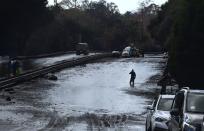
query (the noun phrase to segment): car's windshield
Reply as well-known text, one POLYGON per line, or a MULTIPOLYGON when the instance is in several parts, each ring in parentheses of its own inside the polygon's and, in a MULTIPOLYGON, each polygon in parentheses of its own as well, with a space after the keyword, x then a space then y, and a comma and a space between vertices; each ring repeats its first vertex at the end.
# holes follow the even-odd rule
POLYGON ((203 113, 204 113, 204 94, 194 93, 188 93, 187 102, 186 107, 187 105, 187 112, 203 113))
POLYGON ((165 98, 161 98, 163 99, 160 99, 159 104, 158 102, 157 110, 170 111, 172 105, 173 99, 172 97, 172 99, 168 98, 169 99, 165 98))
POLYGON ((130 47, 127 47, 123 50, 125 51, 129 51, 130 49, 130 47))

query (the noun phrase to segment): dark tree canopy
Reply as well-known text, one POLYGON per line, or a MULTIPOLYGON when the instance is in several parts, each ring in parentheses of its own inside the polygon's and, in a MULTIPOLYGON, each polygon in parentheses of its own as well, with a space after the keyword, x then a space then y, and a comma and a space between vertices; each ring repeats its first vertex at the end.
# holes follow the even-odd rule
POLYGON ((22 49, 21 49, 25 43, 25 41, 32 31, 34 29, 38 26, 42 24, 43 19, 42 18, 43 15, 46 10, 47 0, 2 0, 0 6, 1 20, 0 24, 1 28, 1 46, 0 50, 1 54, 17 54, 22 53, 22 49))
POLYGON ((161 42, 166 43, 169 53, 169 57, 168 66, 169 71, 178 82, 182 86, 189 86, 192 88, 203 89, 204 85, 203 77, 204 69, 204 65, 202 61, 204 57, 203 51, 204 47, 203 43, 204 41, 204 1, 202 0, 170 0, 169 2, 162 6, 162 10, 159 13, 158 17, 151 23, 153 23, 150 28, 155 39, 161 42), (157 31, 156 35, 152 32, 157 31), (162 33, 158 33, 161 31, 162 33))
POLYGON ((103 0, 96 2, 90 2, 87 0, 82 1, 70 0, 64 0, 53 7, 49 7, 50 12, 52 12, 54 19, 50 23, 36 31, 30 37, 27 42, 26 54, 35 53, 33 54, 45 53, 49 53, 54 51, 58 51, 75 50, 75 44, 79 42, 85 42, 89 43, 90 49, 93 50, 107 51, 116 50, 122 50, 126 46, 133 42, 138 47, 150 51, 161 48, 157 45, 154 45, 151 40, 150 36, 146 29, 150 19, 156 15, 150 12, 155 12, 157 5, 152 5, 148 7, 144 7, 144 21, 143 28, 141 28, 142 23, 140 22, 141 16, 141 12, 128 12, 124 14, 120 14, 117 6, 113 3, 109 3, 103 0), (33 50, 39 47, 41 48, 37 50, 33 50))
POLYGON ((12 56, 19 55, 33 55, 45 53, 49 53, 62 51, 75 50, 76 43, 81 42, 85 42, 89 43, 90 49, 103 51, 122 50, 131 43, 133 43, 139 48, 149 51, 159 50, 163 47, 154 44, 146 27, 148 26, 149 22, 156 15, 156 11, 159 7, 153 4, 149 6, 142 6, 141 11, 135 12, 128 12, 124 14, 120 14, 116 4, 107 2, 104 0, 95 1, 83 0, 64 0, 54 6, 47 6, 47 0, 14 0, 8 1, 4 0, 0 5, 1 19, 1 39, 0 37, 1 44, 0 53, 3 54, 12 56))

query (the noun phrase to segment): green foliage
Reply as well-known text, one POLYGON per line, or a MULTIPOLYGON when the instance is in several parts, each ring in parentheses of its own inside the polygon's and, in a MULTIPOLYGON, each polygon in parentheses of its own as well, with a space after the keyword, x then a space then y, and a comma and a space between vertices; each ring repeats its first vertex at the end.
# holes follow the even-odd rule
POLYGON ((200 87, 204 85, 202 78, 203 73, 204 73, 202 61, 203 57, 203 47, 204 36, 203 38, 204 32, 204 12, 203 10, 204 6, 204 2, 201 0, 188 0, 190 1, 183 0, 179 0, 181 1, 177 2, 178 5, 176 9, 178 13, 174 16, 175 20, 174 26, 173 28, 172 37, 170 41, 172 47, 170 51, 172 56, 170 59, 169 64, 170 70, 174 76, 178 79, 180 85, 189 86, 193 88, 202 88, 200 87))
POLYGON ((151 29, 153 29, 152 32, 158 30, 162 30, 166 32, 162 33, 159 33, 154 36, 159 41, 168 45, 169 55, 168 67, 169 71, 178 82, 180 86, 189 86, 192 88, 197 88, 202 89, 204 85, 203 81, 202 76, 204 72, 204 65, 202 61, 204 54, 203 56, 204 26, 204 0, 171 0, 165 4, 159 14, 158 18, 152 22, 157 26, 152 25, 151 29))
POLYGON ((148 27, 149 30, 152 38, 154 39, 154 43, 159 45, 163 47, 165 51, 166 49, 167 51, 168 46, 166 41, 168 41, 169 35, 170 35, 173 23, 173 20, 172 15, 175 14, 171 12, 173 12, 173 9, 169 6, 171 5, 170 2, 168 3, 164 3, 166 4, 162 5, 160 10, 158 10, 156 18, 152 20, 148 27))

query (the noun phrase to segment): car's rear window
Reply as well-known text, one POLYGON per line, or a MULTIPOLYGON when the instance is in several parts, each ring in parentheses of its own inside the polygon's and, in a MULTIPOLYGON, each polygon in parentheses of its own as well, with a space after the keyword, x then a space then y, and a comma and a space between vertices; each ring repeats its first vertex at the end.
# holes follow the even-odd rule
POLYGON ((204 113, 204 94, 196 93, 188 93, 187 100, 187 105, 186 103, 187 108, 187 112, 203 113, 204 113))
POLYGON ((163 98, 161 99, 160 100, 158 104, 157 109, 157 110, 168 111, 172 110, 171 109, 172 104, 173 100, 173 97, 172 99, 168 98, 163 98))

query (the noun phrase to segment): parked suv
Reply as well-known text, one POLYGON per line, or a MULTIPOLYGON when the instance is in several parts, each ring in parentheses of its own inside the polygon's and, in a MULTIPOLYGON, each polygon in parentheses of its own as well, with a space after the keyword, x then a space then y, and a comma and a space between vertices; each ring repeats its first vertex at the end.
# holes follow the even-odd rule
POLYGON ((170 115, 170 120, 168 123, 168 127, 170 131, 203 131, 203 126, 204 108, 204 91, 202 90, 191 90, 188 88, 184 88, 177 92, 173 102, 171 112, 170 110, 171 117, 170 115))

